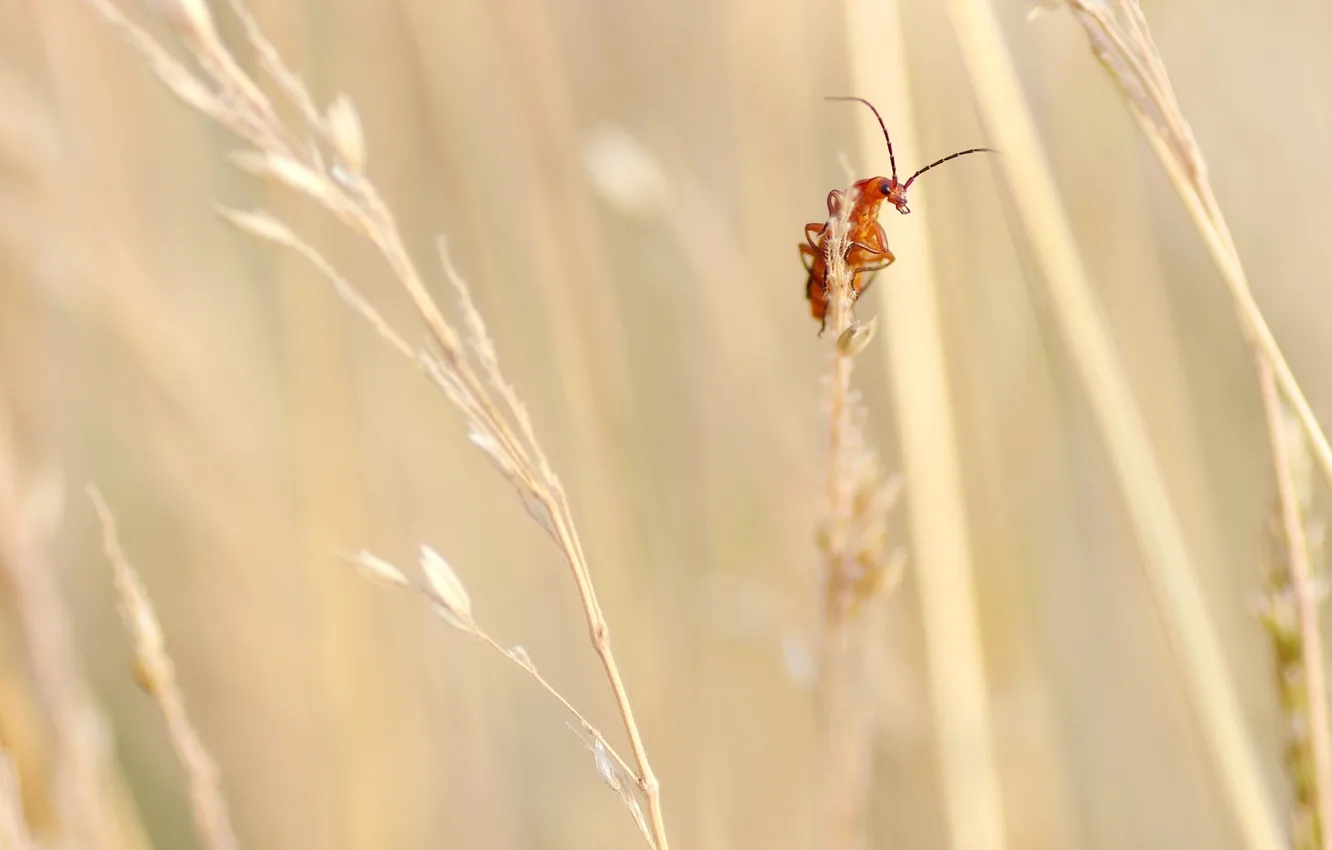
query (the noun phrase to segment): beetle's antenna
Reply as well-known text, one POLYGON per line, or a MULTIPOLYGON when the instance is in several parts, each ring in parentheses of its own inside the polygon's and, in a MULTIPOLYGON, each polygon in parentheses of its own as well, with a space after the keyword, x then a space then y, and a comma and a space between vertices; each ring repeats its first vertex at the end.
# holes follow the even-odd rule
MULTIPOLYGON (((874 114, 881 127, 889 153, 893 182, 897 180, 897 175, 893 147, 887 130, 882 118, 875 107, 869 101, 859 97, 849 96, 830 96, 825 99, 832 101, 857 101, 869 107, 874 114)), ((933 166, 927 166, 923 171, 933 166)))
POLYGON ((922 174, 930 169, 956 158, 969 154, 980 152, 998 152, 994 149, 981 147, 966 150, 955 153, 940 159, 916 171, 911 177, 907 179, 903 185, 903 190, 910 186, 913 181, 922 174))

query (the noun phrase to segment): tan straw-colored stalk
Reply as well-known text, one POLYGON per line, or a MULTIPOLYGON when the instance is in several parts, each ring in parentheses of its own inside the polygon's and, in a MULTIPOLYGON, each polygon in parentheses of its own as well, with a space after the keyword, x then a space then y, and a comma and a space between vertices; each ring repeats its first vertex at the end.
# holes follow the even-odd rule
MULTIPOLYGON (((958 850, 1004 850, 1006 837, 973 575, 973 559, 938 303, 923 216, 914 215, 892 230, 892 249, 903 259, 881 274, 879 302, 885 313, 888 363, 901 436, 913 553, 911 579, 919 595, 937 747, 952 846, 958 850)), ((879 103, 901 150, 916 150, 904 37, 895 1, 853 0, 848 5, 848 31, 855 93, 879 103)), ((863 147, 877 159, 887 154, 877 125, 862 121, 863 147)), ((928 206, 921 196, 912 200, 917 214, 928 206)))

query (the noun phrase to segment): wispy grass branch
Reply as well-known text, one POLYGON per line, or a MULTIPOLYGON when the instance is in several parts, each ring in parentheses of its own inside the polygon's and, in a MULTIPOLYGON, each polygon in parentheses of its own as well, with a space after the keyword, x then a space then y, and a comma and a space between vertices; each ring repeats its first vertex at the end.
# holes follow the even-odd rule
POLYGON ((1323 477, 1332 486, 1332 447, 1252 294, 1248 278, 1208 178, 1206 163, 1180 107, 1137 0, 1065 0, 1087 33, 1094 52, 1120 90, 1199 230, 1240 315, 1249 343, 1270 368, 1282 395, 1303 427, 1323 477))
POLYGON ((160 4, 196 67, 186 67, 108 0, 87 0, 149 63, 154 72, 181 101, 230 131, 252 146, 232 157, 237 166, 311 199, 373 245, 412 302, 429 336, 425 347, 412 347, 315 249, 267 211, 223 213, 246 234, 296 250, 333 284, 338 295, 400 353, 411 356, 469 422, 473 444, 489 456, 519 493, 530 514, 551 535, 574 580, 590 639, 605 672, 629 745, 632 783, 645 802, 648 841, 657 850, 669 850, 660 792, 610 639, 606 618, 597 599, 589 567, 565 491, 536 437, 526 410, 501 371, 495 349, 463 281, 440 250, 444 275, 459 293, 465 333, 457 331, 431 296, 421 271, 408 252, 392 211, 364 170, 367 142, 354 107, 346 96, 339 96, 322 112, 300 78, 288 68, 242 0, 228 2, 266 76, 298 117, 289 125, 259 83, 249 77, 220 38, 204 0, 177 0, 160 4))
POLYGON ((172 746, 186 774, 197 833, 206 850, 238 850, 239 845, 231 823, 226 801, 221 789, 217 767, 189 716, 175 675, 173 662, 166 650, 164 634, 145 587, 126 557, 119 541, 115 520, 98 489, 92 483, 86 488, 102 527, 104 551, 112 566, 116 591, 120 601, 122 617, 135 645, 135 675, 140 686, 153 697, 162 712, 172 746))
POLYGON ((636 776, 635 768, 613 747, 602 733, 539 671, 527 651, 521 647, 505 647, 481 626, 473 614, 471 599, 460 578, 444 558, 428 546, 421 546, 420 566, 427 579, 424 583, 413 581, 394 565, 364 550, 347 559, 368 577, 391 586, 402 587, 420 594, 446 623, 478 639, 524 672, 567 711, 579 723, 575 733, 593 755, 596 769, 603 782, 619 795, 649 845, 653 840, 650 828, 636 799, 622 780, 636 776))

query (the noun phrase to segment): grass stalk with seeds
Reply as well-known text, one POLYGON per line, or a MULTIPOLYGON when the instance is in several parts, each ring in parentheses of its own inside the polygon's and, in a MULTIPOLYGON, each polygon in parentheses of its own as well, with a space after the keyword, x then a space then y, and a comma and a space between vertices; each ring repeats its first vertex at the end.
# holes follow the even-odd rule
POLYGON ((135 644, 134 673, 141 687, 153 697, 161 710, 172 746, 187 775, 190 801, 197 833, 206 850, 238 850, 239 844, 232 826, 225 797, 221 790, 217 767, 189 716, 175 674, 173 662, 166 650, 163 631, 145 587, 123 551, 114 518, 99 490, 92 484, 86 488, 102 526, 104 551, 114 571, 114 583, 125 625, 135 644))
POLYGON ((1312 809, 1302 819, 1312 823, 1322 850, 1332 848, 1323 828, 1332 822, 1332 734, 1318 606, 1318 599, 1291 458, 1311 454, 1326 481, 1332 485, 1332 449, 1252 294, 1248 278, 1224 216, 1210 184, 1206 162, 1179 105, 1139 4, 1134 0, 1100 3, 1066 0, 1071 10, 1086 32, 1094 52, 1117 87, 1163 166, 1205 243, 1233 301, 1254 359, 1275 473, 1278 508, 1299 634, 1300 664, 1307 701, 1304 719, 1309 734, 1298 736, 1306 748, 1310 770, 1305 780, 1292 776, 1295 786, 1313 786, 1301 795, 1312 809), (1293 437, 1284 422, 1292 415, 1301 427, 1293 437))
MULTIPOLYGON (((1048 290, 1056 321, 1088 399, 1143 555, 1142 563, 1202 735, 1228 803, 1248 847, 1275 850, 1285 843, 1251 735, 1246 729, 1238 695, 1162 472, 1072 235, 993 8, 984 0, 949 0, 948 9, 986 121, 1002 150, 1015 206, 1048 290)), ((1107 3, 1067 1, 1092 39, 1093 48, 1123 92, 1180 193, 1222 271, 1258 357, 1260 385, 1271 380, 1285 396, 1305 430, 1319 468, 1332 480, 1332 452, 1252 299, 1223 220, 1206 183, 1204 163, 1179 110, 1137 4, 1128 0, 1107 3)))
MULTIPOLYGON (((1270 525, 1271 559, 1267 570, 1264 602, 1260 616, 1272 648, 1277 697, 1285 718, 1283 760, 1293 799, 1289 817, 1291 842, 1295 850, 1323 850, 1327 824, 1321 794, 1327 786, 1321 774, 1319 727, 1315 713, 1326 701, 1319 694, 1325 685, 1309 668, 1310 664, 1321 664, 1322 654, 1318 632, 1309 632, 1309 623, 1318 621, 1303 610, 1316 596, 1311 587, 1312 565, 1322 560, 1323 523, 1314 518, 1312 462, 1298 422, 1277 403, 1269 403, 1267 409, 1278 416, 1268 427, 1277 438, 1272 440, 1273 464, 1277 471, 1277 489, 1270 525)), ((1263 384, 1264 393, 1276 394, 1274 382, 1263 384)))
POLYGON ((864 411, 851 380, 855 356, 873 339, 876 321, 860 325, 853 318, 855 272, 845 258, 850 245, 850 212, 856 202, 854 186, 848 188, 839 210, 828 222, 829 238, 826 249, 828 322, 835 340, 826 381, 828 434, 824 519, 817 536, 821 560, 818 677, 820 744, 813 830, 816 849, 851 850, 868 846, 868 822, 872 795, 871 754, 876 721, 863 643, 873 637, 873 603, 892 588, 903 571, 903 553, 888 554, 886 522, 900 489, 900 477, 888 477, 877 453, 864 437, 864 411))
POLYGON ((1260 376, 1260 380, 1272 380, 1304 430, 1316 463, 1327 483, 1332 485, 1332 447, 1252 294, 1248 278, 1210 184, 1206 163, 1180 107, 1137 0, 1092 3, 1085 0, 1064 0, 1087 32, 1093 51, 1120 90, 1199 231, 1235 305, 1249 343, 1262 370, 1271 370, 1270 378, 1260 376))
MULTIPOLYGON (((155 74, 179 99, 250 145, 231 158, 239 168, 310 198, 375 247, 410 298, 427 332, 426 345, 412 345, 309 243, 268 211, 219 210, 240 231, 298 252, 333 285, 335 292, 399 353, 412 360, 466 417, 472 441, 518 491, 529 514, 552 537, 574 580, 589 637, 605 673, 628 742, 629 756, 621 759, 602 735, 582 721, 601 768, 606 753, 628 777, 634 793, 621 792, 651 848, 669 850, 660 792, 610 639, 606 618, 599 603, 567 495, 539 443, 527 411, 500 369, 496 349, 463 281, 440 246, 442 273, 457 292, 463 323, 456 329, 432 298, 421 271, 408 252, 391 210, 365 172, 367 140, 350 99, 339 96, 322 112, 298 76, 289 69, 241 0, 229 0, 228 7, 240 24, 247 45, 270 85, 297 115, 289 125, 260 82, 248 76, 222 40, 204 0, 176 0, 158 5, 194 64, 188 68, 109 0, 86 0, 147 61, 155 74), (642 816, 635 795, 644 802, 642 816)), ((530 665, 490 642, 535 677, 567 708, 573 709, 530 665)))

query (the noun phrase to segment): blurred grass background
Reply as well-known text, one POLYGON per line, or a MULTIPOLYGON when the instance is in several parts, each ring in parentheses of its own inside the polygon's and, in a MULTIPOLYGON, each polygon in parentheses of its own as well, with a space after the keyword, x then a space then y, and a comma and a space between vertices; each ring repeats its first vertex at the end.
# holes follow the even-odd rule
MULTIPOLYGON (((192 846, 182 781, 151 703, 136 691, 83 481, 98 480, 155 600, 195 718, 215 757, 247 847, 623 847, 639 839, 555 706, 511 669, 404 597, 369 586, 334 557, 365 546, 403 565, 427 542, 453 562, 490 632, 519 645, 609 735, 618 725, 562 563, 437 393, 393 355, 300 261, 234 234, 208 205, 273 206, 305 230, 401 328, 415 329, 409 304, 374 257, 316 212, 236 174, 223 160, 233 141, 178 105, 81 2, 0 0, 0 395, 22 482, 54 467, 67 484, 65 515, 40 551, 59 576, 87 672, 112 722, 121 767, 157 846, 192 846)), ((368 131, 370 169, 427 269, 435 232, 444 233, 571 497, 664 797, 677 848, 795 847, 807 842, 814 718, 802 661, 817 600, 814 545, 825 437, 820 379, 828 353, 806 308, 795 243, 845 177, 837 154, 870 173, 854 142, 867 114, 821 98, 850 92, 843 7, 825 2, 534 0, 252 2, 258 19, 321 101, 349 92, 368 131), (660 172, 636 183, 615 163, 636 144, 660 172)), ((887 233, 929 228, 944 318, 1009 835, 1019 848, 1239 847, 1182 699, 1104 458, 991 165, 971 156, 922 180, 929 216, 883 215, 887 233)), ((1251 358, 1197 235, 1072 19, 1058 12, 1027 23, 1025 3, 1001 11, 1080 241, 1148 421, 1276 794, 1284 799, 1269 649, 1252 611, 1260 589, 1273 484, 1251 358)), ((1332 207, 1330 10, 1311 0, 1262 9, 1230 0, 1162 0, 1145 7, 1268 319, 1324 423, 1332 421, 1321 277, 1332 245, 1320 237, 1332 207)), ((930 565, 913 561, 876 649, 882 733, 875 756, 874 847, 946 847, 911 573, 930 565)), ((935 3, 903 2, 920 150, 897 150, 904 167, 985 141, 945 14, 935 3)), ((25 765, 44 758, 10 614, 6 618, 0 735, 25 765)), ((871 433, 890 468, 900 467, 883 358, 860 358, 871 433)))

